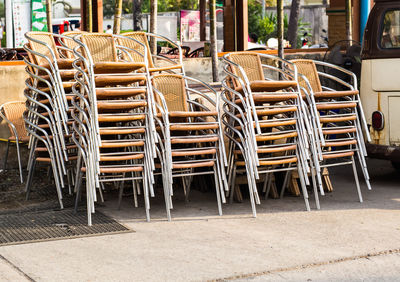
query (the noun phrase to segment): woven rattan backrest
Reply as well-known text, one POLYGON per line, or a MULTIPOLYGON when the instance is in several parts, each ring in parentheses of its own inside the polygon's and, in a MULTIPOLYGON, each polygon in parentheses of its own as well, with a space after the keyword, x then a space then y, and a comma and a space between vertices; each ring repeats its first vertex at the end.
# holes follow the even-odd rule
MULTIPOLYGON (((19 138, 27 136, 27 132, 25 128, 25 124, 23 118, 23 114, 26 109, 24 101, 12 101, 14 102, 10 102, 3 104, 2 109, 5 117, 14 124, 15 127, 19 138)), ((11 136, 15 137, 11 125, 9 125, 11 136)))
MULTIPOLYGON (((65 32, 61 35, 68 37, 69 37, 72 39, 63 38, 61 39, 66 46, 72 50, 78 45, 72 38, 75 36, 79 34, 81 34, 85 32, 83 31, 67 31, 69 32, 65 32)), ((66 54, 68 58, 74 58, 73 53, 67 52, 67 54, 66 54)))
MULTIPOLYGON (((122 35, 136 40, 145 45, 145 47, 147 50, 147 55, 148 63, 150 68, 154 68, 154 66, 147 37, 145 32, 130 32, 126 33, 123 33, 122 35)), ((121 45, 137 51, 142 54, 144 54, 144 48, 143 46, 136 43, 135 41, 121 38, 118 38, 118 43, 121 45)), ((135 52, 131 51, 133 52, 129 52, 130 55, 135 62, 143 62, 144 58, 135 52)), ((129 58, 125 58, 123 59, 130 60, 130 58, 129 58)))
MULTIPOLYGON (((245 52, 239 52, 237 53, 233 53, 229 55, 228 59, 241 66, 243 69, 249 81, 264 80, 264 76, 261 63, 260 57, 257 53, 245 52)), ((244 79, 241 73, 237 67, 232 66, 232 70, 234 74, 238 75, 240 78, 244 79)))
MULTIPOLYGON (((322 90, 321 84, 320 81, 315 63, 311 60, 301 59, 297 59, 299 60, 294 60, 290 61, 293 62, 296 66, 299 74, 301 74, 305 76, 309 82, 314 93, 315 92, 321 92, 322 90)), ((306 83, 303 78, 299 75, 299 82, 300 86, 306 88, 304 89, 308 89, 306 83)))
POLYGON ((117 62, 117 56, 115 44, 112 34, 98 33, 82 33, 81 39, 83 43, 87 46, 90 52, 93 62, 93 63, 104 62, 117 62))
MULTIPOLYGON (((48 45, 53 51, 57 60, 59 57, 59 55, 56 49, 56 45, 52 34, 47 32, 28 32, 27 35, 32 38, 42 42, 48 45)), ((50 51, 45 45, 35 42, 31 40, 28 40, 31 49, 46 56, 51 60, 49 61, 53 61, 50 51)), ((35 59, 37 64, 42 65, 48 63, 46 59, 36 55, 33 55, 35 59)))
MULTIPOLYGON (((178 111, 188 111, 188 107, 186 94, 185 81, 181 75, 171 74, 161 74, 157 75, 154 75, 153 79, 153 83, 154 87, 162 93, 166 101, 169 112, 178 111)), ((161 104, 160 98, 156 94, 156 101, 161 104)))

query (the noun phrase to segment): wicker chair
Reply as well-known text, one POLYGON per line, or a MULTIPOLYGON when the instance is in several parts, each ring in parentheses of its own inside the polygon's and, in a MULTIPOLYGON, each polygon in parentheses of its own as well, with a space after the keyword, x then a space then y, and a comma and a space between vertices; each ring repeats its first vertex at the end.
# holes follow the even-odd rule
POLYGON ((271 174, 280 171, 286 171, 285 186, 290 172, 294 170, 298 171, 306 209, 310 210, 306 186, 309 182, 307 175, 311 171, 317 208, 319 204, 314 166, 312 157, 314 149, 310 144, 312 130, 308 122, 307 114, 304 110, 299 88, 296 67, 291 63, 273 56, 247 52, 240 52, 224 55, 223 59, 225 63, 224 68, 227 75, 223 82, 224 90, 221 95, 223 103, 225 134, 229 140, 228 174, 231 191, 231 200, 234 194, 236 173, 245 173, 248 181, 251 204, 254 218, 256 214, 255 204, 260 202, 256 184, 261 174, 265 174, 263 191, 268 197, 271 181, 271 174), (268 63, 262 63, 261 58, 268 61, 268 63))
MULTIPOLYGON (((357 88, 357 80, 354 74, 347 70, 324 62, 309 60, 293 60, 292 62, 296 65, 301 76, 299 83, 304 91, 309 93, 311 99, 307 102, 315 120, 315 135, 319 137, 317 149, 321 168, 325 167, 350 164, 353 166, 353 170, 360 202, 362 202, 362 197, 355 164, 354 155, 357 154, 368 189, 371 189, 365 156, 367 155, 364 143, 364 134, 369 141, 370 138, 357 88)), ((321 187, 323 183, 318 183, 321 187)))
POLYGON ((121 48, 122 52, 122 56, 124 60, 129 61, 138 61, 143 60, 136 51, 143 53, 145 47, 147 50, 147 58, 149 66, 149 73, 158 72, 165 72, 176 73, 184 74, 182 59, 182 52, 180 46, 170 40, 169 39, 159 35, 143 32, 129 32, 122 35, 128 38, 132 38, 143 44, 143 48, 131 40, 126 40, 124 37, 118 38, 118 43, 121 48), (179 63, 173 61, 165 57, 160 56, 156 55, 152 55, 148 42, 148 38, 152 38, 153 40, 160 39, 167 42, 178 49, 179 53, 179 63), (166 62, 166 66, 156 66, 155 60, 158 60, 166 62))
POLYGON ((158 109, 157 119, 161 119, 159 131, 162 137, 163 147, 162 151, 168 176, 166 179, 171 195, 173 194, 172 187, 173 178, 182 178, 185 196, 188 201, 192 176, 197 175, 213 174, 215 179, 215 185, 218 208, 218 213, 222 216, 222 207, 221 203, 225 203, 225 193, 228 188, 225 175, 225 166, 226 160, 220 119, 218 94, 208 85, 195 79, 176 74, 159 74, 153 76, 152 81, 154 88, 155 98, 158 109), (189 83, 196 83, 201 87, 194 89, 188 86, 189 83), (198 98, 206 100, 208 104, 198 102, 198 98))
POLYGON ((16 145, 20 177, 21 183, 23 183, 23 176, 19 145, 22 143, 27 143, 29 140, 22 116, 24 111, 26 110, 24 101, 14 101, 12 102, 8 102, 0 106, 0 119, 4 120, 8 125, 10 132, 10 136, 7 141, 7 147, 5 155, 3 169, 6 170, 6 168, 8 157, 9 147, 12 142, 15 142, 16 145))
POLYGON ((152 95, 149 77, 147 70, 147 61, 142 59, 146 56, 146 49, 140 62, 126 62, 118 60, 115 40, 122 36, 115 35, 91 33, 83 33, 74 37, 78 47, 73 49, 77 59, 74 65, 77 75, 72 90, 75 96, 72 100, 73 139, 80 151, 78 162, 78 171, 76 184, 77 200, 81 192, 81 184, 83 177, 86 181, 86 191, 88 214, 88 223, 91 224, 91 213, 95 212, 94 205, 97 199, 95 189, 101 190, 101 183, 108 182, 119 182, 119 203, 121 202, 122 194, 127 183, 132 182, 135 198, 141 183, 143 191, 146 214, 146 220, 150 221, 150 202, 149 197, 154 195, 153 185, 154 181, 154 160, 156 153, 155 146, 156 140, 154 122, 152 114, 152 95), (145 68, 145 72, 138 73, 137 70, 145 68))

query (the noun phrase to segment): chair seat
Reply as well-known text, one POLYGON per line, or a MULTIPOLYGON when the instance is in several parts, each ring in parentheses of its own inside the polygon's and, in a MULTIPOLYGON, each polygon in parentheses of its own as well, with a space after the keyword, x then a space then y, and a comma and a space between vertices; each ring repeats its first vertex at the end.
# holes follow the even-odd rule
POLYGON ((125 73, 132 72, 141 68, 145 67, 145 63, 129 62, 99 62, 94 64, 93 68, 94 72, 99 74, 102 73, 125 73))
MULTIPOLYGON (((59 69, 71 69, 73 67, 72 63, 76 60, 74 59, 68 59, 62 58, 64 59, 57 59, 56 62, 58 66, 59 69)), ((50 69, 50 66, 48 62, 46 62, 41 65, 41 66, 45 68, 50 69)))
MULTIPOLYGON (((274 94, 253 94, 253 99, 255 103, 261 103, 259 102, 266 103, 273 103, 285 101, 298 98, 298 95, 295 93, 287 94, 281 94, 278 93, 274 94)), ((242 103, 241 99, 236 99, 235 102, 236 104, 240 104, 242 103)))
POLYGON ((317 104, 316 106, 317 110, 327 110, 338 109, 349 108, 353 108, 357 107, 357 103, 351 102, 345 102, 343 103, 337 103, 321 104, 317 104))
POLYGON ((182 65, 178 64, 174 65, 172 65, 159 67, 149 68, 149 71, 150 73, 155 72, 159 72, 171 70, 176 69, 182 69, 182 65))
POLYGON ((340 158, 349 157, 354 155, 354 152, 352 151, 348 152, 332 153, 327 154, 323 154, 322 156, 324 160, 329 159, 340 158))
POLYGON ((192 123, 194 124, 186 125, 188 124, 182 125, 179 124, 175 125, 171 125, 170 128, 171 131, 183 131, 200 130, 204 130, 217 129, 219 128, 219 124, 213 123, 215 124, 208 124, 198 123, 200 124, 192 123))
POLYGON ((334 98, 335 98, 358 95, 359 93, 359 91, 355 90, 347 91, 328 91, 318 92, 314 93, 314 97, 317 99, 334 98))
POLYGON ((204 162, 198 161, 200 162, 186 163, 173 163, 172 168, 175 169, 195 168, 204 167, 209 167, 214 166, 215 162, 213 161, 202 161, 204 162))
MULTIPOLYGON (((215 111, 195 111, 191 112, 187 111, 175 111, 173 112, 169 112, 169 117, 202 117, 213 116, 217 116, 219 112, 215 111)), ((158 112, 157 117, 162 117, 162 114, 158 112)))
POLYGON ((210 149, 192 150, 176 151, 172 151, 171 155, 174 157, 180 157, 200 155, 214 154, 216 153, 216 149, 212 149, 214 148, 210 149))
POLYGON ((203 137, 199 136, 194 136, 191 138, 178 138, 180 137, 175 138, 171 138, 171 143, 174 144, 182 144, 199 143, 212 142, 216 142, 220 139, 219 138, 218 136, 212 137, 214 136, 207 136, 203 137))
MULTIPOLYGON (((285 113, 291 112, 295 112, 297 111, 297 107, 284 107, 280 108, 274 108, 266 109, 256 110, 257 115, 260 116, 270 116, 285 113)), ((236 117, 241 117, 241 114, 236 114, 236 117)), ((244 111, 244 115, 247 115, 246 111, 245 113, 244 111)))
POLYGON ((118 128, 103 128, 105 129, 100 128, 99 133, 100 131, 100 135, 117 135, 132 134, 145 133, 145 128, 125 128, 122 127, 118 128))
MULTIPOLYGON (((250 83, 250 87, 252 92, 273 92, 289 88, 297 88, 297 82, 295 81, 273 81, 261 80, 257 80, 255 81, 251 81, 250 83)), ((243 92, 242 86, 239 86, 234 89, 242 94, 243 92)))
POLYGON ((99 101, 97 102, 97 106, 98 110, 128 110, 140 107, 144 107, 147 105, 146 101, 140 100, 136 101, 132 100, 124 101, 115 100, 113 101, 99 101))
POLYGON ((356 132, 356 128, 355 127, 342 129, 335 129, 334 127, 332 128, 323 128, 322 132, 324 133, 322 134, 328 135, 339 134, 352 133, 356 132))
MULTIPOLYGON (((25 143, 29 141, 30 137, 28 136, 23 136, 18 138, 19 142, 21 142, 25 143)), ((14 136, 12 136, 7 139, 10 141, 16 141, 16 137, 14 136)))
MULTIPOLYGON (((276 160, 260 160, 259 163, 260 165, 258 166, 267 166, 284 164, 295 163, 298 161, 297 157, 289 157, 291 158, 287 158, 276 160)), ((238 166, 245 166, 245 162, 243 161, 237 161, 236 164, 238 166)))
POLYGON ((276 134, 268 135, 257 135, 256 137, 256 141, 261 141, 261 142, 265 141, 269 141, 282 139, 289 138, 297 137, 298 136, 297 132, 292 132, 280 134, 277 132, 276 134))
MULTIPOLYGON (((277 127, 281 126, 294 125, 296 124, 296 120, 276 121, 270 121, 266 122, 262 120, 259 120, 259 124, 260 128, 266 128, 277 127)), ((242 129, 242 127, 240 126, 235 126, 236 129, 242 129)), ((253 128, 257 127, 256 126, 256 124, 254 121, 253 123, 253 128)))
POLYGON ((138 76, 139 75, 96 75, 95 77, 95 81, 96 87, 112 86, 117 85, 126 85, 138 82, 144 81, 146 80, 146 76, 142 75, 138 76))
POLYGON ((334 141, 326 141, 324 146, 323 144, 322 147, 339 147, 353 145, 357 144, 357 140, 353 139, 355 140, 334 141))
MULTIPOLYGON (((141 166, 118 166, 106 167, 100 166, 100 173, 120 173, 135 172, 139 172, 143 171, 143 167, 141 166)), ((82 167, 81 170, 82 172, 86 172, 86 167, 82 167)))
POLYGON ((145 114, 131 114, 127 113, 129 114, 120 114, 116 115, 108 114, 99 114, 98 117, 98 121, 101 122, 126 122, 131 121, 144 120, 146 116, 145 114))
POLYGON ((325 115, 320 117, 319 120, 322 123, 333 123, 337 122, 352 121, 357 119, 358 118, 354 115, 347 116, 343 116, 339 117, 335 115, 329 116, 325 115))
POLYGON ((142 141, 124 141, 122 140, 117 142, 107 141, 109 140, 104 140, 99 147, 102 148, 115 148, 134 147, 140 147, 144 145, 144 142, 142 141))
POLYGON ((100 161, 122 161, 131 160, 142 159, 144 158, 144 154, 140 153, 135 153, 137 154, 119 155, 108 155, 100 154, 100 161))
MULTIPOLYGON (((257 149, 257 153, 262 154, 269 153, 273 153, 284 152, 292 150, 296 150, 297 146, 298 145, 282 145, 284 146, 265 148, 259 148, 257 149)), ((234 153, 239 155, 243 154, 241 150, 235 150, 234 153)))
POLYGON ((146 89, 144 88, 97 88, 96 91, 96 95, 97 99, 115 98, 130 97, 146 93, 146 89))

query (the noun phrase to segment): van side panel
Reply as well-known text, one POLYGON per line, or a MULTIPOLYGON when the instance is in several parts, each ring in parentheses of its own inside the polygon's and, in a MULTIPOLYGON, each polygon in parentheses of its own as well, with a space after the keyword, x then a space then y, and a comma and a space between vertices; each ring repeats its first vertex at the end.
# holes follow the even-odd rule
POLYGON ((375 92, 384 91, 400 91, 400 57, 395 59, 377 59, 371 60, 371 72, 372 88, 375 92))

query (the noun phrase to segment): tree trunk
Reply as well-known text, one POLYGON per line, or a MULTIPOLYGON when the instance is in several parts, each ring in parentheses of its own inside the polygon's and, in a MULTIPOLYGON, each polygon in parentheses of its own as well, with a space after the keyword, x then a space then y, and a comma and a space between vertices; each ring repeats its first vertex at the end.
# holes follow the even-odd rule
MULTIPOLYGON (((157 0, 150 0, 150 32, 153 33, 157 33, 157 18, 158 8, 158 4, 157 0)), ((157 52, 157 42, 155 38, 151 38, 150 45, 151 50, 152 54, 156 54, 157 52)))
POLYGON ((277 0, 277 27, 278 47, 278 55, 280 58, 284 58, 283 50, 283 46, 284 28, 284 15, 283 4, 283 0, 277 0))
POLYGON ((92 0, 87 0, 87 5, 88 5, 87 9, 88 13, 88 24, 87 22, 88 26, 87 31, 89 32, 93 32, 93 7, 92 0))
POLYGON ((138 31, 143 30, 142 23, 142 14, 141 10, 142 6, 142 0, 133 0, 132 3, 133 7, 132 12, 133 10, 133 29, 134 31, 138 31))
POLYGON ((47 20, 48 32, 52 33, 53 32, 52 27, 52 0, 46 0, 46 12, 47 20))
POLYGON ((210 21, 210 38, 211 44, 210 44, 212 64, 212 69, 213 81, 215 82, 219 81, 218 70, 218 66, 217 45, 217 41, 216 20, 216 0, 209 0, 210 21))
POLYGON ((300 0, 292 0, 288 30, 288 39, 290 43, 292 48, 295 49, 297 48, 297 43, 298 23, 300 11, 300 0))
POLYGON ((352 37, 352 5, 351 0, 346 0, 346 38, 350 47, 353 44, 351 43, 352 37))
POLYGON ((122 11, 122 0, 116 0, 115 5, 114 20, 113 33, 116 34, 120 34, 121 19, 122 11))

